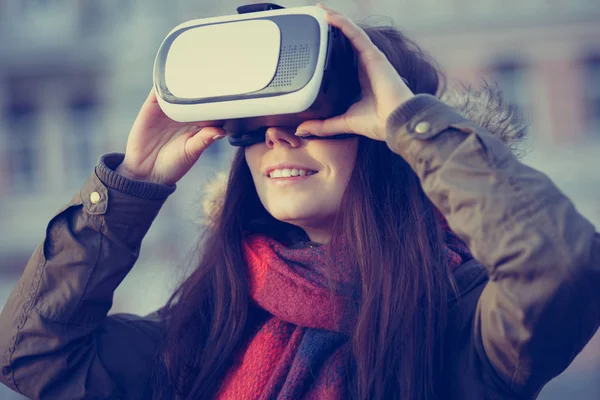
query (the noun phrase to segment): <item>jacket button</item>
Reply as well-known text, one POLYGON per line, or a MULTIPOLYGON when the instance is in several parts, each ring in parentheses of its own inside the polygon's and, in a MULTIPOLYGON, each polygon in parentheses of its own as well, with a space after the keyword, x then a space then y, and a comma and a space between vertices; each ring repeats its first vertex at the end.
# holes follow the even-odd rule
POLYGON ((96 193, 95 191, 90 194, 90 199, 91 203, 95 205, 96 204, 100 201, 101 197, 101 196, 97 191, 96 193))
POLYGON ((429 131, 431 126, 429 122, 424 121, 419 123, 415 126, 415 132, 419 134, 423 134, 428 132, 429 131))

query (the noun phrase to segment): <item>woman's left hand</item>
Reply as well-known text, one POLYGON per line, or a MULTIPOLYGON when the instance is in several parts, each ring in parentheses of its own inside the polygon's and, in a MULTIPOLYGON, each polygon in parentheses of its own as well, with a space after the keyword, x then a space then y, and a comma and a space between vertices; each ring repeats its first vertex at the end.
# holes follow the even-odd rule
POLYGON ((348 18, 318 3, 327 13, 326 17, 329 24, 340 29, 350 41, 357 53, 359 65, 359 79, 362 92, 362 99, 351 106, 344 114, 324 120, 312 120, 304 122, 297 127, 296 135, 301 137, 307 135, 324 136, 346 133, 359 134, 375 140, 385 140, 387 118, 398 106, 413 97, 414 95, 386 57, 373 43, 364 30, 348 18))

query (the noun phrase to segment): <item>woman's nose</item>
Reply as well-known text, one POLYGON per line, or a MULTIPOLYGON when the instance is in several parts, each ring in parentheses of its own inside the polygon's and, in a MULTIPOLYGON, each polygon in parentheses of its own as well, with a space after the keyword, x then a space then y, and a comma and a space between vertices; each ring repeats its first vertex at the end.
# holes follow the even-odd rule
POLYGON ((265 140, 267 147, 272 148, 276 145, 291 147, 296 147, 300 146, 302 139, 298 137, 293 134, 293 130, 280 127, 269 127, 265 134, 265 140))

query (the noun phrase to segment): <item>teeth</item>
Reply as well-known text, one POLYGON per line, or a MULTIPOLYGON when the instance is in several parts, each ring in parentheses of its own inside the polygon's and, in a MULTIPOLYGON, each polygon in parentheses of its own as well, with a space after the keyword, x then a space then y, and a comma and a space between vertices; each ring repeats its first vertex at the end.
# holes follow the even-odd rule
POLYGON ((285 169, 278 169, 271 171, 269 175, 271 179, 272 178, 280 178, 302 176, 308 176, 313 174, 316 172, 307 170, 292 168, 294 169, 283 168, 285 169))

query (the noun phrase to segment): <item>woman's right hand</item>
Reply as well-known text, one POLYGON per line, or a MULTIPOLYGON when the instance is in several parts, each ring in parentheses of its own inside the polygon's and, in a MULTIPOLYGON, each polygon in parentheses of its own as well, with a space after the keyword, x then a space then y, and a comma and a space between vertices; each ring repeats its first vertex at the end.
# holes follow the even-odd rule
POLYGON ((192 167, 205 149, 217 140, 225 137, 225 130, 219 127, 207 127, 201 128, 193 123, 182 123, 174 121, 165 115, 159 105, 153 88, 142 106, 129 134, 124 160, 116 170, 117 173, 129 178, 167 185, 172 185, 179 181, 192 167))

